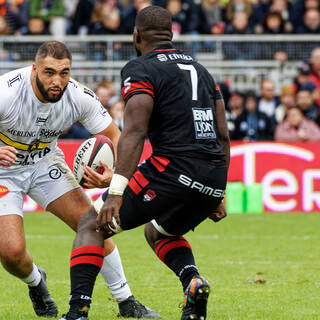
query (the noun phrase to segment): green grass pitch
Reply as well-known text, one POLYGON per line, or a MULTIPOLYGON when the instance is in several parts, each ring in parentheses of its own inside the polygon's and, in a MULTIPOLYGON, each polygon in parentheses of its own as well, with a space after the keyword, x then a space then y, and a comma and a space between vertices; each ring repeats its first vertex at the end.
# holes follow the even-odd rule
MULTIPOLYGON (((209 298, 207 319, 224 320, 253 319, 274 320, 281 319, 285 320, 320 319, 320 252, 319 248, 320 238, 320 214, 264 214, 262 215, 230 215, 222 222, 215 224, 209 220, 200 225, 195 231, 186 235, 193 248, 197 264, 201 272, 212 284, 212 292, 209 298)), ((134 294, 140 301, 159 312, 164 320, 179 320, 181 312, 179 306, 183 300, 180 284, 175 275, 160 262, 146 244, 142 228, 120 234, 114 238, 120 251, 127 278, 134 294)), ((69 291, 69 256, 74 234, 60 221, 52 215, 43 213, 29 213, 24 216, 27 245, 33 256, 35 262, 45 268, 48 278, 48 286, 58 305, 60 313, 67 311, 69 291)), ((0 275, 0 320, 24 320, 37 319, 33 312, 29 299, 26 286, 19 280, 10 275, 1 268, 0 275)), ((91 320, 107 320, 117 319, 117 304, 112 298, 100 275, 95 287, 90 315, 91 320)))

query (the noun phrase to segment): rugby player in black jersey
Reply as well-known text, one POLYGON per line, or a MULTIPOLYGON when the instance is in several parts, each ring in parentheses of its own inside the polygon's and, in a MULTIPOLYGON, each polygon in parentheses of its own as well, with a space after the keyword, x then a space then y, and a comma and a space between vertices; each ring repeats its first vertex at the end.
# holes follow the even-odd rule
MULTIPOLYGON (((151 6, 144 9, 137 15, 134 33, 134 44, 139 57, 129 62, 122 70, 122 94, 126 103, 124 128, 118 144, 118 160, 109 190, 96 202, 95 207, 101 209, 97 218, 94 209, 87 213, 80 222, 71 259, 77 259, 77 251, 84 246, 103 247, 103 239, 123 231, 145 224, 145 235, 149 244, 156 254, 180 279, 185 295, 185 300, 181 320, 194 319, 206 319, 207 300, 210 290, 209 282, 199 274, 190 245, 183 235, 208 218, 218 221, 227 215, 222 201, 226 185, 230 156, 230 146, 223 100, 214 80, 205 68, 188 55, 175 49, 172 45, 171 16, 167 10, 157 6, 151 6), (153 150, 152 156, 137 168, 146 136, 150 140, 153 150)), ((95 278, 99 271, 98 262, 96 266, 79 263, 71 269, 71 288, 70 311, 63 319, 86 319, 95 278)), ((97 253, 94 259, 101 259, 97 253)))

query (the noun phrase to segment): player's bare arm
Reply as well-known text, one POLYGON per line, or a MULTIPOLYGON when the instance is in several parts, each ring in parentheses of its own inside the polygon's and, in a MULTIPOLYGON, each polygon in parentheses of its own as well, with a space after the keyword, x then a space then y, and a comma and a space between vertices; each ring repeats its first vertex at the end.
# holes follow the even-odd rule
POLYGON ((226 155, 226 164, 227 168, 229 168, 230 160, 230 141, 227 123, 225 112, 225 105, 223 99, 220 99, 216 100, 216 116, 218 136, 222 144, 222 149, 226 155))
MULTIPOLYGON (((149 121, 153 108, 154 102, 152 97, 147 94, 138 94, 131 97, 126 103, 124 128, 119 140, 118 149, 118 158, 115 170, 115 174, 121 175, 129 180, 136 169, 138 163, 142 152, 145 139, 148 131, 149 121)), ((119 212, 122 202, 122 195, 117 195, 109 194, 107 199, 99 213, 97 219, 97 229, 103 228, 110 233, 109 224, 112 228, 116 228, 111 219, 114 217, 118 225, 120 225, 119 212)))
POLYGON ((10 166, 16 161, 17 157, 16 158, 17 151, 14 147, 8 146, 2 146, 4 147, 0 147, 0 165, 5 166, 10 166))
MULTIPOLYGON (((105 188, 109 186, 112 177, 114 172, 112 168, 110 168, 105 162, 100 162, 102 167, 104 168, 104 173, 100 174, 96 172, 90 167, 85 167, 84 170, 84 176, 83 176, 86 181, 83 185, 87 188, 105 188)), ((115 153, 117 153, 117 147, 121 132, 115 124, 112 121, 109 126, 105 129, 96 135, 103 135, 107 137, 111 140, 113 144, 115 149, 115 153)))

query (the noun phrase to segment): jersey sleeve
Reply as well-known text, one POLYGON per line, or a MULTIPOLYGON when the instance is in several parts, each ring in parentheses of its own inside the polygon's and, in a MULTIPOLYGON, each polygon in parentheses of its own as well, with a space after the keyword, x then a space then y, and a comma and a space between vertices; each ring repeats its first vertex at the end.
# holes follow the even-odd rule
POLYGON ((102 131, 109 126, 112 121, 112 119, 108 112, 102 105, 100 101, 93 91, 85 87, 81 87, 80 100, 81 110, 80 121, 89 132, 93 134, 96 134, 102 131))
POLYGON ((132 60, 122 69, 121 74, 122 81, 121 86, 121 90, 122 96, 124 101, 127 102, 129 98, 136 94, 148 94, 154 97, 154 87, 149 75, 146 71, 146 69, 142 62, 137 60, 132 60))

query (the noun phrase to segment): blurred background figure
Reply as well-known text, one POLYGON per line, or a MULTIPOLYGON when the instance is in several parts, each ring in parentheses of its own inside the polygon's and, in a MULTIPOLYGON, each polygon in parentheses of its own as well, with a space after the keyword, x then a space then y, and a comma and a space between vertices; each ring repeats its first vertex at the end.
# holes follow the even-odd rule
POLYGON ((280 105, 277 106, 275 110, 275 114, 274 116, 275 118, 273 122, 277 124, 281 122, 285 119, 287 112, 288 109, 296 106, 294 87, 290 86, 283 86, 281 90, 280 103, 281 101, 280 105))
POLYGON ((296 27, 296 32, 299 33, 308 34, 312 33, 317 34, 320 32, 320 12, 316 9, 309 9, 304 13, 303 25, 299 26, 296 27))
POLYGON ((280 99, 276 96, 275 91, 275 85, 273 81, 268 79, 264 79, 266 80, 262 80, 261 85, 260 91, 261 95, 259 99, 258 105, 258 109, 260 112, 264 112, 270 119, 274 118, 275 112, 276 107, 280 104, 280 99))
POLYGON ((318 97, 316 101, 317 104, 320 111, 320 47, 317 47, 313 49, 311 53, 310 61, 312 73, 310 76, 310 81, 317 87, 318 93, 318 97))
POLYGON ((123 127, 124 109, 124 103, 122 100, 118 100, 114 102, 109 109, 109 112, 113 120, 119 129, 122 131, 123 127))
POLYGON ((95 93, 99 99, 102 105, 107 109, 111 107, 113 103, 114 103, 119 100, 119 98, 116 94, 116 93, 113 82, 109 80, 102 80, 97 86, 95 90, 95 93))
POLYGON ((273 140, 273 127, 271 121, 265 113, 258 111, 257 104, 257 97, 253 92, 249 92, 246 96, 245 101, 245 107, 241 114, 234 120, 235 128, 231 136, 231 139, 238 140, 250 141, 267 140, 273 140))
POLYGON ((35 17, 43 19, 46 23, 46 27, 52 35, 59 36, 65 35, 67 26, 65 18, 65 8, 62 0, 29 0, 29 14, 31 18, 35 18, 35 17))
POLYGON ((320 121, 319 112, 318 108, 314 101, 312 94, 313 93, 308 90, 305 89, 298 91, 296 95, 296 104, 297 106, 302 112, 305 117, 314 121, 319 125, 320 125, 320 121))
POLYGON ((275 130, 275 140, 280 141, 320 141, 320 127, 312 120, 305 118, 301 110, 297 107, 293 107, 288 110, 286 119, 282 123, 278 124, 275 130))

